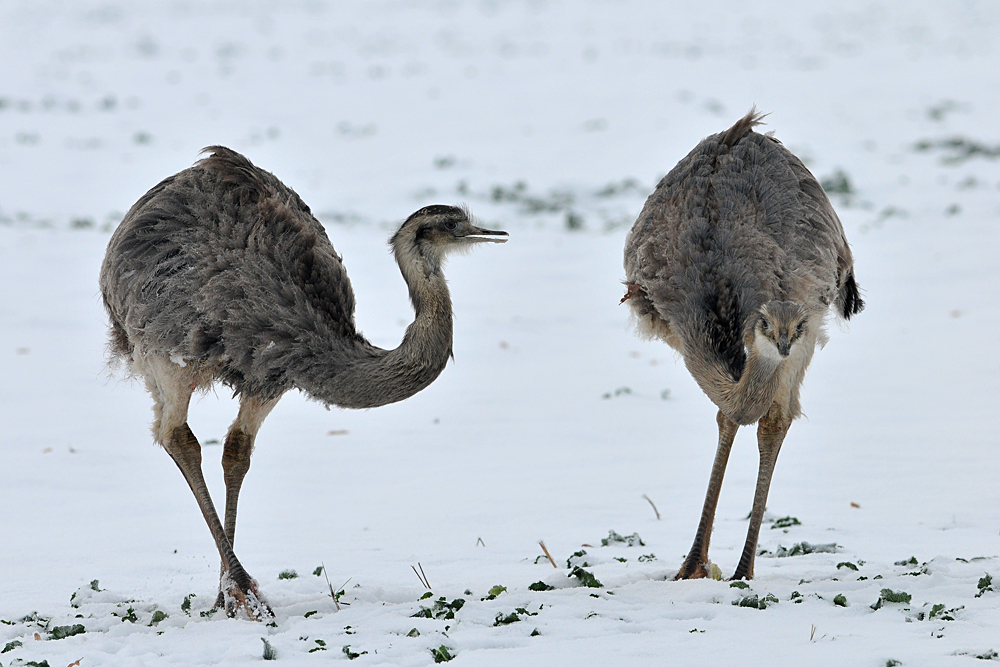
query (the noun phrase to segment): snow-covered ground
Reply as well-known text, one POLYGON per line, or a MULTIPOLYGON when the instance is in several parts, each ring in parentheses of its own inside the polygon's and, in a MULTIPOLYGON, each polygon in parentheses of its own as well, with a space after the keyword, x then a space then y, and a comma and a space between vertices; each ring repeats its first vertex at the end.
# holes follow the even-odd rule
MULTIPOLYGON (((1000 216, 1000 6, 994 2, 629 2, 625 1, 437 2, 70 2, 23 0, 0 3, 0 582, 0 665, 231 665, 261 662, 267 640, 282 663, 309 665, 356 657, 357 664, 430 665, 446 651, 458 665, 661 665, 666 664, 965 665, 1000 656, 1000 439, 997 434, 1000 216), (140 194, 214 144, 229 145, 293 186, 324 222, 354 281, 360 326, 376 345, 395 346, 411 316, 405 287, 384 244, 395 225, 422 204, 467 202, 487 226, 509 230, 511 242, 454 259, 448 268, 456 311, 455 361, 431 387, 403 403, 365 412, 328 411, 296 394, 286 396, 264 425, 242 495, 237 552, 277 614, 273 626, 209 614, 218 581, 217 553, 195 503, 169 456, 150 443, 150 401, 141 385, 107 374, 97 272, 112 228, 140 194), (807 417, 792 425, 769 498, 769 518, 796 517, 801 525, 763 530, 755 579, 746 591, 723 581, 670 582, 693 537, 715 446, 714 408, 665 344, 636 340, 619 305, 623 237, 654 183, 703 137, 727 127, 753 105, 770 113, 768 125, 831 189, 852 246, 868 308, 816 356, 802 393, 807 417), (775 557, 800 543, 837 545, 833 553, 775 557), (566 565, 574 557, 604 588, 585 588, 566 565), (600 545, 612 530, 645 543, 600 545), (430 600, 411 568, 419 563, 433 590, 430 600), (337 612, 321 567, 335 588, 346 583, 337 612), (735 605, 754 593, 765 609, 735 605), (540 558, 543 539, 559 567, 540 558)), ((712 543, 712 558, 728 576, 742 547, 757 466, 753 429, 742 430, 731 460, 712 543)), ((192 406, 192 429, 203 440, 208 485, 222 498, 218 445, 236 406, 222 388, 192 406)))

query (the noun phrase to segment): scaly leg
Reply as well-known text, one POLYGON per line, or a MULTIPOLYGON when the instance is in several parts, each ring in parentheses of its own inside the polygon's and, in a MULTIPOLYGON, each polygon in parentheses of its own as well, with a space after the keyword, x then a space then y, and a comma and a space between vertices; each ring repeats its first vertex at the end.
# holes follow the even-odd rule
MULTIPOLYGON (((230 428, 225 441, 222 462, 226 486, 225 533, 231 546, 234 546, 238 501, 242 483, 248 471, 257 433, 263 421, 279 400, 263 401, 251 397, 241 399, 240 412, 230 428)), ((220 588, 216 603, 217 609, 226 606, 225 589, 226 565, 223 561, 220 577, 220 588)))
POLYGON ((719 429, 719 442, 698 529, 691 549, 675 579, 705 578, 710 574, 707 569, 709 544, 720 491, 734 438, 739 426, 719 411, 717 417, 719 429))
POLYGON ((237 559, 212 501, 203 476, 201 446, 187 424, 187 414, 194 384, 190 368, 177 365, 164 358, 152 356, 141 359, 147 387, 154 400, 154 437, 166 450, 178 467, 193 492, 221 556, 227 579, 226 590, 237 603, 227 610, 233 616, 238 605, 244 607, 251 618, 258 621, 263 616, 273 616, 273 612, 261 599, 256 584, 237 559))
POLYGON ((753 579, 754 564, 761 524, 776 460, 792 419, 786 418, 775 403, 758 424, 758 443, 760 455, 760 464, 755 494, 746 541, 741 558, 732 579, 753 579))

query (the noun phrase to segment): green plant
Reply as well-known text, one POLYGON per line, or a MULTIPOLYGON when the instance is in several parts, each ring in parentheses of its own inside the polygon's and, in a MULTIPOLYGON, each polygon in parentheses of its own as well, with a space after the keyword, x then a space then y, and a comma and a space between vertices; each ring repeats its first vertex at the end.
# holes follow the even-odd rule
POLYGON ((624 544, 630 547, 637 546, 645 546, 645 544, 636 531, 632 535, 622 536, 613 530, 609 530, 609 534, 607 538, 603 538, 601 541, 602 548, 614 544, 624 544))
POLYGON ((537 582, 533 583, 528 586, 529 590, 536 591, 543 591, 554 590, 556 587, 545 584, 542 580, 537 582))
POLYGON ((360 653, 351 651, 349 645, 342 646, 342 652, 347 656, 349 660, 353 660, 359 657, 368 653, 367 651, 361 651, 360 653))
POLYGON ((54 640, 58 640, 86 632, 86 628, 81 624, 73 624, 75 625, 60 626, 56 626, 49 631, 49 639, 54 640))
POLYGON ((453 659, 456 654, 452 654, 448 648, 444 645, 442 645, 436 649, 430 649, 435 663, 447 662, 453 659))
POLYGON ((155 610, 152 615, 149 625, 151 627, 168 618, 168 614, 160 610, 155 610))
POLYGON ((264 660, 277 660, 277 652, 267 639, 262 637, 261 639, 263 643, 263 654, 262 656, 264 660))
POLYGON ((801 522, 795 517, 787 516, 775 520, 771 525, 771 529, 782 529, 794 526, 801 525, 801 522))
POLYGON ((572 569, 569 575, 578 579, 585 587, 598 588, 603 588, 603 584, 591 573, 585 570, 581 567, 577 566, 572 569))
POLYGON ((976 598, 983 596, 987 592, 994 591, 992 584, 992 576, 987 572, 984 577, 980 578, 977 584, 978 591, 975 596, 976 598))
POLYGON ((278 580, 294 579, 299 577, 296 571, 289 569, 290 570, 284 570, 278 574, 278 580))
POLYGON ((848 605, 846 597, 842 594, 839 594, 834 597, 833 601, 834 605, 842 607, 847 607, 848 605))
POLYGON ((418 617, 449 620, 456 618, 454 614, 464 606, 465 600, 461 598, 457 598, 449 602, 443 596, 434 602, 432 608, 423 607, 410 617, 418 617))
POLYGON ((841 562, 836 565, 838 570, 842 568, 846 568, 854 571, 858 571, 858 566, 851 562, 841 562))
POLYGON ((186 615, 190 616, 191 604, 191 598, 196 597, 195 593, 191 593, 186 596, 180 606, 180 608, 186 615))

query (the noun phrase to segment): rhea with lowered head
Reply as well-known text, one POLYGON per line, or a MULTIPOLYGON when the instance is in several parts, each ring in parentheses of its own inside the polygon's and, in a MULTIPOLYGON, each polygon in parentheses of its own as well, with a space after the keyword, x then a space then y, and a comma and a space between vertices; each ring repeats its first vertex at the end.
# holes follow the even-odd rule
POLYGON ((763 116, 752 111, 726 131, 707 137, 671 170, 648 199, 626 241, 624 255, 628 301, 640 334, 661 338, 680 353, 689 372, 718 408, 719 443, 695 540, 676 578, 683 579, 710 576, 708 550, 717 502, 733 440, 740 425, 758 424, 759 472, 745 545, 733 579, 752 579, 758 537, 776 458, 791 422, 800 415, 799 388, 816 347, 826 344, 824 324, 830 308, 847 320, 864 306, 854 274, 853 259, 843 228, 823 189, 803 163, 774 138, 753 131, 763 116))
POLYGON ((173 458, 193 492, 223 559, 218 602, 231 617, 242 607, 253 620, 273 615, 233 550, 239 493, 261 424, 285 392, 296 388, 329 407, 370 408, 404 400, 433 383, 452 356, 452 303, 442 269, 447 254, 486 242, 503 242, 507 232, 479 229, 467 209, 441 205, 427 206, 410 215, 389 241, 408 288, 415 316, 398 348, 387 350, 371 345, 354 325, 355 297, 345 269, 321 224, 294 191, 235 151, 217 146, 206 149, 208 157, 155 186, 131 208, 111 238, 101 270, 100 287, 110 322, 110 354, 143 380, 154 401, 153 437, 173 458), (216 381, 225 384, 239 397, 239 413, 226 435, 222 458, 226 492, 224 520, 220 521, 201 472, 201 446, 186 422, 192 392, 209 389, 216 381))

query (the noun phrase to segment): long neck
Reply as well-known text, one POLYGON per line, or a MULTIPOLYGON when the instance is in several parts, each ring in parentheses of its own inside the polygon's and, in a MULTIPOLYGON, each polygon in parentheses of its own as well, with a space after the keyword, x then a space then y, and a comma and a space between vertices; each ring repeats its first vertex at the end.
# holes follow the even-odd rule
POLYGON ((684 355, 686 366, 708 396, 730 420, 738 424, 751 424, 757 422, 768 410, 778 389, 780 375, 777 371, 782 362, 777 353, 771 354, 762 351, 751 337, 747 345, 747 360, 742 374, 736 382, 719 362, 709 356, 695 353, 684 355))
POLYGON ((413 248, 401 248, 397 246, 394 252, 408 289, 416 317, 407 329, 400 345, 393 350, 384 350, 363 342, 339 351, 337 362, 331 365, 330 372, 312 387, 302 387, 312 396, 327 403, 347 408, 371 408, 403 400, 429 386, 444 369, 452 353, 453 319, 450 294, 438 261, 423 257, 413 248))

